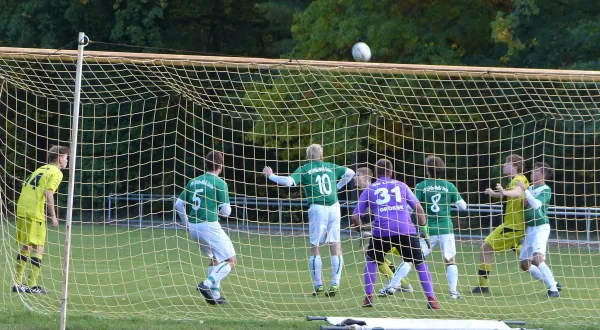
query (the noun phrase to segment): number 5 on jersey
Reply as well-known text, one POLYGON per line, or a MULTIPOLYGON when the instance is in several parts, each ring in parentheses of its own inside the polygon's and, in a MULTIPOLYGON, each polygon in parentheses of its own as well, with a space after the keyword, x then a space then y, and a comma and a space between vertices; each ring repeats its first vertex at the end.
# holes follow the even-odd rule
POLYGON ((193 210, 197 211, 201 206, 201 199, 199 195, 197 194, 200 194, 204 192, 204 189, 196 189, 194 192, 192 199, 192 200, 194 203, 194 205, 192 207, 193 210))

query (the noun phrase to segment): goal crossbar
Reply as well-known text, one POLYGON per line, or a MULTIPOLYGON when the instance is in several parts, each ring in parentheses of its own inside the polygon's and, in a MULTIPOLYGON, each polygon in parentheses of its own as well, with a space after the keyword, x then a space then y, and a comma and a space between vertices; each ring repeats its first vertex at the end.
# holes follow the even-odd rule
MULTIPOLYGON (((542 80, 573 81, 574 77, 585 77, 585 81, 600 81, 600 71, 535 69, 489 67, 406 64, 380 63, 363 63, 332 61, 300 60, 292 59, 287 60, 277 59, 239 57, 188 55, 177 55, 167 54, 94 51, 86 51, 86 62, 91 63, 118 63, 167 65, 177 67, 193 66, 197 62, 209 64, 215 67, 243 67, 261 69, 277 66, 284 67, 288 70, 316 70, 338 71, 347 73, 376 72, 388 74, 410 74, 452 77, 477 77, 511 79, 533 79, 542 80)), ((45 60, 76 61, 77 51, 73 50, 38 49, 28 48, 0 47, 0 58, 7 58, 29 60, 45 60)))

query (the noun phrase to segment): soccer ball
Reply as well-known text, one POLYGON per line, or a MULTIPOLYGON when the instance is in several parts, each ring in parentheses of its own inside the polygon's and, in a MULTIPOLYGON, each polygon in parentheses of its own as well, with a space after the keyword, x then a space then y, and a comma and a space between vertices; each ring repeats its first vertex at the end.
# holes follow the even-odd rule
POLYGON ((352 55, 355 60, 359 62, 367 62, 370 60, 371 56, 371 52, 369 47, 366 43, 362 42, 357 42, 352 48, 352 55))

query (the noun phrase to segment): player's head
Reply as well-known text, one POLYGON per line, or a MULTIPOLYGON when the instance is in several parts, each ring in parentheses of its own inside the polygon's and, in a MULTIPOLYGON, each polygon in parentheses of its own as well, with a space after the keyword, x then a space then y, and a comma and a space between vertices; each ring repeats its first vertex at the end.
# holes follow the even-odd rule
POLYGON ((306 155, 308 160, 322 160, 323 158, 323 150, 320 144, 311 144, 306 150, 306 155))
POLYGON ((503 171, 504 175, 514 175, 523 173, 523 159, 521 156, 514 154, 510 154, 512 155, 507 156, 503 167, 503 171))
POLYGON ((427 176, 431 178, 435 178, 440 179, 444 178, 445 168, 445 164, 443 160, 439 157, 433 156, 428 156, 425 161, 427 176))
POLYGON ((208 172, 213 172, 217 174, 217 176, 221 172, 223 164, 223 155, 221 152, 217 151, 210 151, 205 158, 205 170, 208 172))
POLYGON ((531 178, 532 182, 539 182, 544 181, 551 178, 553 174, 553 171, 547 163, 541 162, 535 162, 533 166, 533 170, 531 174, 531 178))
POLYGON ((373 172, 367 167, 362 167, 357 169, 356 174, 354 178, 355 183, 359 190, 360 189, 364 189, 368 187, 371 183, 373 172))
POLYGON ((392 162, 386 159, 381 159, 377 161, 376 168, 377 177, 384 177, 391 178, 393 174, 393 167, 392 162))
POLYGON ((56 165, 61 169, 62 169, 66 168, 68 164, 68 160, 69 148, 65 146, 51 146, 51 147, 48 152, 48 164, 52 164, 56 165))

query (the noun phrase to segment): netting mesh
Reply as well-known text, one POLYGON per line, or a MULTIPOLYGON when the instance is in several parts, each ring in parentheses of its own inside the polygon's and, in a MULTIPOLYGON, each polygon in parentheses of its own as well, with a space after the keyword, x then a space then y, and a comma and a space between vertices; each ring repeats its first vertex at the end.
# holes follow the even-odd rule
MULTIPOLYGON (((562 323, 598 324, 600 288, 598 239, 599 137, 600 72, 550 71, 414 66, 124 54, 85 53, 83 70, 69 292, 69 312, 178 318, 215 317, 294 317, 306 315, 362 315, 364 256, 359 237, 346 229, 358 192, 352 182, 338 195, 342 203, 342 246, 345 264, 340 293, 333 298, 313 297, 308 264, 309 251, 307 207, 299 188, 276 188, 258 173, 268 164, 279 174, 292 173, 303 161, 305 148, 313 142, 324 146, 325 159, 348 167, 372 166, 381 157, 393 160, 396 177, 413 187, 425 177, 424 158, 432 153, 445 159, 448 179, 455 183, 470 209, 454 215, 460 290, 464 297, 458 301, 448 300, 444 264, 438 249, 428 259, 442 311, 429 313, 415 273, 408 275, 416 291, 379 299, 370 316, 395 316, 410 313, 413 317, 553 319, 562 323), (518 269, 518 256, 512 252, 496 254, 490 279, 492 295, 484 297, 467 294, 477 282, 478 254, 482 238, 502 222, 502 204, 483 194, 485 188, 508 182, 500 167, 508 154, 522 155, 528 172, 534 161, 546 161, 556 169, 552 182, 551 239, 546 261, 565 288, 560 299, 548 300, 545 286, 518 269), (221 285, 230 305, 209 307, 194 288, 206 276, 207 264, 198 247, 176 223, 173 203, 189 179, 203 173, 203 156, 214 148, 225 153, 224 177, 232 197, 233 215, 222 222, 235 245, 239 264, 221 285)), ((15 243, 16 204, 24 179, 44 161, 49 145, 69 142, 76 56, 68 52, 18 52, 3 48, 0 63, 0 111, 2 226, 3 300, 9 304, 25 304, 42 313, 59 311, 65 226, 49 229, 40 283, 52 292, 43 296, 9 294, 18 247, 15 243)), ((58 217, 65 219, 67 183, 65 179, 58 192, 58 217)), ((322 249, 325 280, 331 271, 327 249, 322 249)))

